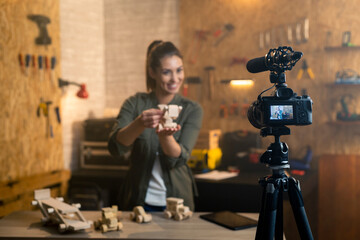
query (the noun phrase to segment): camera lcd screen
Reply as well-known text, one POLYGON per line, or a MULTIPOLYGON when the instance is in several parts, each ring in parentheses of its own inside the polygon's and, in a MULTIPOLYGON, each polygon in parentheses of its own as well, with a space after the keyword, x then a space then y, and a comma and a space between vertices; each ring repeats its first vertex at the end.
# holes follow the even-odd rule
POLYGON ((292 120, 293 118, 293 105, 271 105, 270 108, 270 120, 292 120))
POLYGON ((244 216, 242 216, 233 212, 227 211, 219 211, 221 212, 217 212, 201 215, 200 214, 200 218, 201 218, 219 225, 228 228, 232 230, 239 230, 247 228, 256 227, 257 225, 257 221, 244 216))

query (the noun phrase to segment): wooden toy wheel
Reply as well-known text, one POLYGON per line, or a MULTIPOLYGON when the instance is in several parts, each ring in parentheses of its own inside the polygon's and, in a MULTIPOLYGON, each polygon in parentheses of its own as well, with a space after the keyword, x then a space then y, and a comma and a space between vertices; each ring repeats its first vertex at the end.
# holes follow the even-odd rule
POLYGON ((144 219, 143 216, 139 215, 136 217, 136 222, 138 223, 142 223, 144 219))
POLYGON ((102 223, 101 229, 103 233, 107 232, 108 230, 108 229, 107 225, 103 224, 102 223))
POLYGON ((164 216, 169 219, 171 218, 171 212, 169 211, 164 211, 164 216))
POLYGON ((122 230, 123 226, 124 225, 120 222, 119 221, 117 228, 118 232, 120 230, 122 230))
POLYGON ((66 231, 66 225, 64 224, 59 224, 59 232, 60 232, 62 233, 66 231))
POLYGON ((184 218, 183 217, 181 214, 177 213, 176 212, 175 217, 174 215, 175 220, 180 221, 184 218))

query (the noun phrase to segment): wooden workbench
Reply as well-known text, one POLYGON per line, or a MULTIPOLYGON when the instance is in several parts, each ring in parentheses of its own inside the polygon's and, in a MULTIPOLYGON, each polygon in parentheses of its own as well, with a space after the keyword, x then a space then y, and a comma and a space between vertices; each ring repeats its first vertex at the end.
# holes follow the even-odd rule
MULTIPOLYGON (((247 229, 234 231, 203 220, 198 216, 205 213, 197 212, 189 219, 178 222, 174 220, 164 218, 161 212, 152 213, 153 219, 151 223, 140 224, 130 221, 129 216, 129 212, 123 212, 121 215, 121 221, 124 226, 122 231, 118 231, 103 233, 94 229, 93 227, 82 232, 77 232, 62 234, 58 233, 56 226, 43 226, 40 221, 42 214, 38 211, 18 211, 0 219, 0 239, 50 239, 54 238, 73 239, 143 239, 191 239, 198 240, 225 239, 229 240, 234 239, 238 240, 247 239, 255 239, 256 227, 247 229)), ((86 220, 96 221, 101 215, 101 211, 81 211, 86 220)), ((247 213, 242 215, 250 217, 257 220, 259 214, 247 213)))

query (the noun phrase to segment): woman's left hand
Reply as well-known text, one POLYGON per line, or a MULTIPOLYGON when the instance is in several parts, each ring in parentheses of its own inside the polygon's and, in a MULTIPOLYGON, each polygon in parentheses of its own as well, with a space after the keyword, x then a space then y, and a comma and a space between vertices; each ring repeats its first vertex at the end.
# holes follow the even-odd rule
POLYGON ((173 134, 181 129, 181 126, 179 125, 177 125, 176 128, 164 128, 161 130, 156 130, 156 132, 158 135, 159 136, 169 136, 173 135, 173 134))

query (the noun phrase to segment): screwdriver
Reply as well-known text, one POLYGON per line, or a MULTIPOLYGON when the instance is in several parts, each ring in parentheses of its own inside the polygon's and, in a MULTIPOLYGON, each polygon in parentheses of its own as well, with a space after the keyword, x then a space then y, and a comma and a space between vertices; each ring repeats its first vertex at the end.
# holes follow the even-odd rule
POLYGON ((38 57, 38 64, 40 75, 40 81, 42 82, 44 78, 43 67, 43 58, 40 54, 38 57))
POLYGON ((26 54, 25 59, 25 75, 28 76, 29 68, 30 64, 31 56, 30 54, 26 54))
POLYGON ((54 71, 56 63, 56 58, 57 57, 53 56, 51 58, 51 80, 53 84, 53 86, 57 85, 55 83, 55 71, 54 71))
POLYGON ((24 73, 25 72, 24 69, 25 71, 24 66, 23 57, 21 53, 18 55, 19 65, 20 63, 21 72, 24 73))

